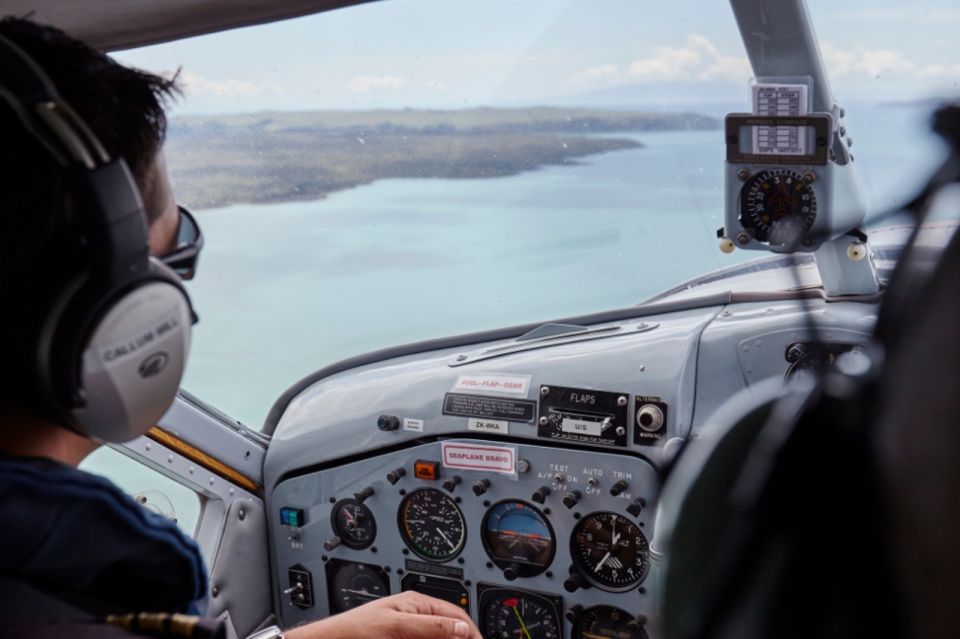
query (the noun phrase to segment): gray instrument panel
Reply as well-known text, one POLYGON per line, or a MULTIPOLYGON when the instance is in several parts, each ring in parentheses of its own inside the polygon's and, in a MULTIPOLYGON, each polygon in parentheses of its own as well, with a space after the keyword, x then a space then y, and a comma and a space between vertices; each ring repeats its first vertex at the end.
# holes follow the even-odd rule
MULTIPOLYGON (((563 604, 560 615, 576 603, 584 608, 606 604, 649 617, 655 608, 654 591, 645 587, 657 578, 648 570, 641 581, 622 592, 612 592, 590 584, 569 594, 563 586, 572 565, 571 536, 577 522, 595 512, 612 512, 637 526, 646 539, 652 534, 653 507, 643 507, 635 517, 626 510, 632 503, 652 504, 658 491, 658 476, 652 465, 633 455, 597 452, 587 456, 575 449, 512 443, 497 443, 481 439, 445 439, 453 451, 474 446, 515 451, 516 475, 445 466, 440 442, 417 446, 280 481, 273 495, 274 511, 283 506, 304 509, 303 526, 282 525, 273 528, 277 567, 285 590, 296 586, 287 573, 291 567, 310 574, 313 598, 309 605, 295 605, 299 591, 290 592, 279 610, 285 626, 331 615, 328 592, 337 589, 327 580, 326 563, 346 561, 380 567, 392 593, 401 592, 401 579, 409 573, 442 576, 462 582, 469 597, 469 613, 479 622, 478 585, 489 584, 561 597, 563 604), (543 572, 535 576, 508 579, 484 548, 482 525, 486 513, 504 500, 520 500, 542 512, 554 534, 555 553, 543 572), (447 561, 433 561, 416 555, 401 537, 398 510, 404 497, 423 487, 438 490, 456 500, 466 526, 466 538, 461 552, 447 561), (326 551, 323 544, 336 537, 331 516, 337 502, 371 487, 374 492, 362 502, 376 520, 376 535, 369 547, 357 550, 341 543, 326 551), (437 480, 415 478, 414 465, 418 460, 440 462, 437 480), (571 508, 563 504, 563 497, 577 490, 582 497, 571 508), (533 501, 532 495, 543 486, 551 488, 541 504, 533 501), (392 485, 386 476, 401 467, 406 474, 392 485), (490 481, 482 495, 476 495, 471 487, 485 479, 490 481), (627 484, 616 497, 609 492, 618 481, 627 484), (442 485, 455 476, 461 480, 451 491, 442 485)), ((572 624, 562 618, 563 636, 570 637, 572 624)), ((369 579, 360 579, 356 588, 358 601, 363 599, 361 583, 369 583, 369 579)))
POLYGON ((642 583, 620 593, 594 587, 568 592, 563 588, 571 562, 570 536, 577 522, 573 513, 614 512, 638 524, 648 542, 653 542, 660 467, 679 449, 677 445, 708 422, 712 413, 733 394, 768 376, 783 378, 790 365, 783 357, 791 344, 808 340, 811 317, 828 340, 853 346, 866 340, 875 318, 875 305, 862 303, 782 300, 697 308, 673 313, 594 325, 579 334, 532 340, 508 340, 478 344, 475 348, 434 350, 353 368, 318 381, 290 402, 268 448, 264 469, 273 562, 275 607, 285 627, 330 615, 327 567, 353 561, 389 584, 389 593, 399 593, 402 579, 438 566, 463 587, 472 617, 482 625, 479 594, 486 585, 539 594, 542 602, 558 604, 560 639, 574 639, 573 626, 562 614, 572 607, 612 606, 649 619, 649 636, 656 638, 658 548, 652 548, 653 561, 642 583), (502 566, 491 566, 479 532, 489 506, 505 499, 521 500, 543 511, 554 533, 556 551, 549 566, 538 575, 507 580, 502 566), (397 521, 403 494, 428 485, 459 499, 467 534, 463 551, 446 562, 431 562, 416 556, 403 541, 397 521), (487 472, 442 468, 439 481, 414 479, 413 465, 418 460, 441 462, 443 441, 512 447, 529 469, 514 478, 487 472), (326 551, 323 546, 334 535, 330 516, 335 504, 369 487, 374 491, 363 503, 376 519, 376 539, 369 547, 357 549, 342 543, 326 551), (571 509, 565 508, 556 472, 574 475, 582 490, 592 477, 599 483, 571 509), (512 417, 480 419, 502 423, 485 431, 467 415, 474 403, 456 396, 485 397, 483 410, 514 412, 512 417), (639 424, 640 410, 651 403, 662 405, 664 422, 657 437, 649 440, 639 424), (295 606, 293 598, 302 593, 291 579, 291 567, 310 574, 310 607, 295 606), (488 388, 467 388, 463 380, 482 385, 487 375, 498 381, 526 380, 516 392, 504 394, 488 388), (562 423, 571 430, 580 427, 603 435, 582 441, 552 437, 562 423), (282 525, 279 512, 285 507, 303 510, 303 526, 282 525), (630 473, 629 488, 615 498, 608 492, 617 473, 630 473), (576 411, 571 404, 593 394, 598 402, 588 410, 576 411), (542 505, 531 500, 534 492, 545 484, 552 489, 542 505), (636 517, 625 510, 638 497, 648 503, 636 517), (485 477, 491 481, 485 493, 476 497, 471 486, 485 477), (441 484, 454 473, 462 480, 450 493, 441 484), (391 486, 386 474, 401 467, 407 474, 391 486), (629 426, 622 435, 616 426, 629 426))

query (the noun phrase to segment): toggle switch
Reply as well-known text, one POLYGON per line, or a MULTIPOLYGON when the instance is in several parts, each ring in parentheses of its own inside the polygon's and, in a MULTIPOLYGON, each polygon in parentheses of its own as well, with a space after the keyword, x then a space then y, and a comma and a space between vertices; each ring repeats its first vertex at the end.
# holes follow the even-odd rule
POLYGON ((491 481, 487 478, 483 478, 475 483, 472 487, 473 492, 478 496, 483 495, 491 485, 491 481))
POLYGON ((450 492, 454 491, 457 485, 459 485, 462 481, 461 477, 457 475, 454 475, 442 483, 443 488, 450 492))
POLYGON ((563 497, 562 501, 565 506, 569 509, 573 508, 577 504, 581 498, 581 494, 578 490, 574 490, 563 497))

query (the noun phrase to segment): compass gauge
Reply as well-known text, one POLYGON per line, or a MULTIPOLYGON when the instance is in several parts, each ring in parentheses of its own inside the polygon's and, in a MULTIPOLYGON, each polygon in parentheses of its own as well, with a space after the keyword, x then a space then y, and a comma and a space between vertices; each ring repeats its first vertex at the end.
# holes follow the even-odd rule
POLYGON ((811 185, 811 174, 803 174, 787 169, 772 169, 759 172, 748 179, 741 189, 740 203, 741 207, 740 222, 759 241, 778 246, 793 246, 806 237, 815 222, 817 214, 817 200, 811 185))

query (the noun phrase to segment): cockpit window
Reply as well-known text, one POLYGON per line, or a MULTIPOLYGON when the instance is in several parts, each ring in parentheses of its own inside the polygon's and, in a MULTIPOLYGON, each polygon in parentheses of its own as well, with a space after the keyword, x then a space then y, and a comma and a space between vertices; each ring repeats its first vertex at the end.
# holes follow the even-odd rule
MULTIPOLYGON (((185 387, 247 423, 258 427, 275 397, 296 379, 328 363, 369 350, 416 340, 628 306, 697 276, 765 255, 743 251, 720 253, 715 232, 723 223, 723 115, 748 110, 750 69, 727 3, 677 0, 668 6, 625 0, 486 0, 411 0, 373 3, 299 19, 116 53, 122 62, 179 75, 186 97, 174 107, 166 152, 177 199, 195 212, 207 238, 202 267, 189 287, 202 321, 196 329, 185 387)), ((836 99, 844 105, 856 166, 874 214, 905 199, 943 155, 925 123, 935 103, 958 92, 960 80, 960 10, 948 1, 845 3, 811 0, 810 6, 836 99)))

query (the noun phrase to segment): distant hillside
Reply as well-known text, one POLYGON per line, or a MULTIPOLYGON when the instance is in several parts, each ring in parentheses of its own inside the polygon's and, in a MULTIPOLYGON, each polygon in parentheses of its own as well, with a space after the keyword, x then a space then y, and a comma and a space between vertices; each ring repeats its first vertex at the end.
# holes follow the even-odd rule
POLYGON ((568 164, 588 155, 643 146, 633 139, 585 134, 719 128, 718 120, 697 114, 666 114, 538 107, 518 109, 474 109, 455 111, 402 110, 398 111, 329 111, 180 117, 172 120, 166 146, 172 179, 180 200, 196 208, 220 207, 236 203, 261 203, 324 198, 328 193, 385 178, 482 178, 511 175, 544 166, 568 164))

